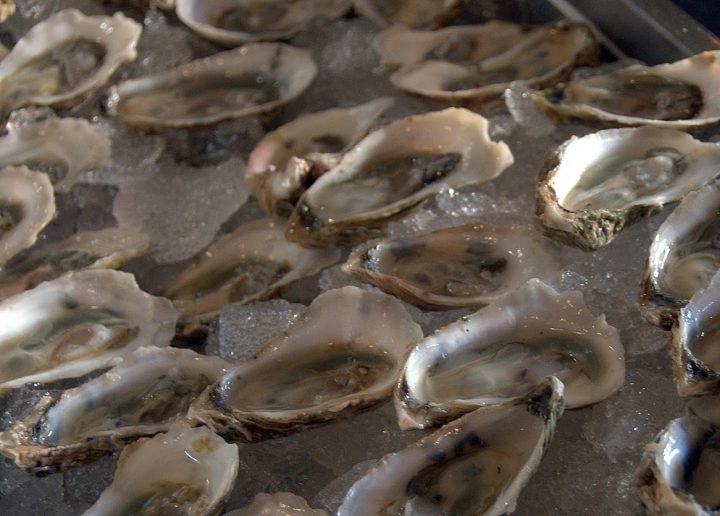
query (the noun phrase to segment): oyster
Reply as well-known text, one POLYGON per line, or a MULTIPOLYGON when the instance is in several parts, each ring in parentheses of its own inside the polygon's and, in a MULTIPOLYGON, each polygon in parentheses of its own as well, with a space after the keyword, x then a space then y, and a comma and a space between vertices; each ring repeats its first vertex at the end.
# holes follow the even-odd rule
POLYGON ((35 243, 40 232, 52 219, 55 213, 55 204, 52 186, 47 175, 39 172, 34 172, 24 166, 1 169, 0 174, 0 267, 4 266, 12 257, 35 243))
POLYGON ((36 405, 28 417, 0 435, 0 453, 25 469, 36 472, 44 472, 67 469, 112 453, 135 439, 167 431, 172 422, 184 417, 190 403, 209 385, 215 382, 230 366, 220 358, 200 355, 188 350, 150 346, 137 349, 105 374, 78 387, 64 392, 59 400, 47 395, 36 405))
POLYGON ((81 119, 73 118, 52 119, 26 124, 8 124, 8 134, 0 139, 0 167, 15 165, 24 165, 34 170, 47 173, 56 191, 68 192, 73 184, 86 172, 111 163, 111 144, 108 131, 81 119))
POLYGON ((160 515, 181 514, 189 516, 218 515, 236 480, 239 461, 237 445, 229 444, 206 428, 191 428, 185 424, 175 424, 164 434, 159 434, 152 438, 141 439, 127 446, 120 456, 113 481, 84 516, 103 516, 113 514, 151 514, 160 515))
POLYGON ((553 436, 557 420, 563 413, 563 385, 555 378, 548 378, 524 396, 506 402, 499 406, 483 407, 452 422, 401 451, 385 456, 378 466, 351 487, 338 511, 338 516, 393 515, 424 515, 437 514, 462 516, 467 515, 497 516, 513 512, 521 491, 537 468, 553 436))
POLYGON ((117 359, 139 347, 151 345, 166 346, 174 334, 177 314, 169 301, 149 295, 140 290, 131 274, 110 270, 88 270, 69 273, 56 280, 43 283, 35 288, 0 302, 0 350, 2 357, 0 364, 0 391, 19 387, 28 382, 46 382, 59 379, 77 377, 97 369, 113 365, 117 359))
POLYGON ((312 509, 303 498, 288 492, 279 492, 274 494, 260 493, 256 495, 252 503, 244 508, 226 513, 226 516, 300 516, 304 515, 311 516, 327 516, 326 511, 312 509))
POLYGON ((316 245, 352 245, 382 234, 390 220, 404 215, 424 199, 435 194, 442 187, 457 188, 467 184, 480 183, 494 179, 514 161, 507 144, 490 141, 487 132, 489 122, 483 117, 464 109, 451 108, 400 119, 370 134, 344 155, 339 164, 319 178, 302 196, 289 220, 288 239, 316 245))
POLYGON ((646 446, 642 461, 636 473, 635 482, 644 505, 648 513, 654 515, 714 515, 720 508, 720 491, 716 488, 720 482, 720 466, 718 459, 720 452, 720 428, 691 415, 673 420, 664 430, 660 432, 654 441, 646 446))
POLYGON ((354 250, 343 267, 343 271, 360 281, 368 282, 408 302, 427 308, 443 308, 484 305, 522 285, 531 278, 549 279, 557 273, 552 255, 532 228, 527 226, 495 226, 484 224, 472 224, 441 229, 422 234, 385 239, 364 244, 354 250))
POLYGON ((176 11, 178 18, 195 32, 216 43, 227 46, 236 46, 249 42, 288 39, 305 28, 313 19, 321 17, 332 19, 340 17, 352 7, 349 0, 177 0, 176 11))
POLYGON ((649 323, 669 329, 677 319, 681 307, 685 305, 697 291, 707 286, 715 273, 720 267, 720 237, 718 233, 720 226, 720 184, 716 182, 687 194, 659 228, 651 244, 643 278, 639 306, 641 313, 649 323))
POLYGON ((601 401, 622 387, 625 374, 624 351, 616 329, 605 322, 604 316, 595 317, 585 305, 580 291, 558 293, 540 281, 534 279, 475 313, 439 330, 419 343, 408 357, 395 393, 395 405, 401 429, 422 428, 451 420, 480 406, 500 403, 525 391, 547 376, 557 376, 565 385, 565 407, 571 408, 581 407, 601 401))
POLYGON ((720 145, 700 142, 682 131, 651 127, 604 130, 581 138, 573 137, 558 148, 546 161, 539 175, 536 213, 546 232, 557 239, 586 250, 594 250, 609 243, 624 226, 660 210, 664 204, 676 201, 692 190, 697 189, 719 174, 717 163, 720 159, 720 145))
POLYGON ((395 23, 413 27, 435 27, 443 24, 457 14, 461 7, 461 0, 353 0, 353 6, 358 13, 381 26, 385 26, 395 23))
POLYGON ((105 83, 120 65, 136 58, 136 45, 142 30, 141 25, 119 13, 111 17, 97 16, 87 17, 75 9, 67 9, 56 14, 34 26, 13 48, 9 54, 0 62, 0 111, 7 112, 25 105, 45 105, 64 108, 77 104, 105 83))
POLYGON ((4 21, 15 13, 16 9, 15 5, 14 0, 0 0, 0 22, 4 21))
POLYGON ((707 51, 671 64, 663 64, 651 67, 636 65, 621 69, 611 73, 579 79, 533 94, 533 100, 541 108, 555 116, 593 120, 622 126, 647 125, 679 129, 697 129, 717 123, 720 119, 720 104, 717 100, 717 92, 720 87, 720 51, 707 51))
POLYGON ((268 213, 286 217, 291 213, 298 199, 315 178, 337 163, 344 152, 364 136, 378 117, 395 102, 393 98, 384 97, 347 109, 336 108, 304 115, 268 134, 261 140, 250 155, 245 175, 246 183, 253 194, 268 213))
POLYGON ((256 355, 246 360, 230 371, 213 387, 207 390, 191 407, 189 415, 193 421, 204 424, 231 440, 252 441, 289 434, 328 421, 348 415, 375 404, 389 397, 410 347, 422 338, 422 332, 397 299, 378 292, 368 292, 352 286, 326 292, 317 297, 293 326, 265 343, 256 355))
POLYGON ((128 261, 144 254, 149 250, 150 242, 149 236, 131 229, 109 228, 103 230, 79 232, 63 241, 43 246, 26 254, 17 255, 0 270, 0 300, 35 287, 43 282, 55 279, 67 272, 84 269, 116 268, 128 261))
POLYGON ((317 74, 317 67, 309 51, 278 43, 253 43, 241 48, 216 54, 206 58, 196 60, 160 74, 123 82, 113 87, 107 105, 109 112, 129 124, 142 127, 182 127, 213 124, 224 120, 265 113, 293 100, 305 91, 317 74))
POLYGON ((235 302, 246 304, 268 298, 297 279, 314 274, 323 268, 336 262, 340 257, 340 251, 336 249, 320 250, 304 248, 285 239, 285 226, 283 222, 270 219, 261 219, 241 226, 231 233, 222 237, 210 246, 199 260, 184 271, 165 289, 164 295, 173 300, 175 306, 186 318, 195 317, 206 319, 215 316, 224 305, 235 302))

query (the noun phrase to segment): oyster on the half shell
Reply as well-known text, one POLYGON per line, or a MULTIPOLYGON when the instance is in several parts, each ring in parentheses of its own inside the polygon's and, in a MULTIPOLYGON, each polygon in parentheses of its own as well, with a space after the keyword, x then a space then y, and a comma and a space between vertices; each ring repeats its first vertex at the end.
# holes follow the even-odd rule
POLYGON ((265 493, 258 493, 251 504, 243 508, 226 513, 226 516, 328 516, 325 511, 318 509, 312 509, 308 504, 306 500, 301 497, 288 492, 278 492, 273 494, 265 493))

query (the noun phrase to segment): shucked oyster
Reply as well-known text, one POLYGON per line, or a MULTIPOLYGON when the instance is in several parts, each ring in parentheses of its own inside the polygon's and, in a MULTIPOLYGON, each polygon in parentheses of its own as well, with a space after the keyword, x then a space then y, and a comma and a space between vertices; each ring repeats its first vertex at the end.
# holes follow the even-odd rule
POLYGON ((422 428, 447 421, 483 405, 497 404, 522 393, 547 376, 557 376, 565 385, 565 403, 568 408, 580 407, 601 401, 619 389, 625 380, 624 351, 615 328, 606 324, 604 316, 595 317, 584 304, 581 292, 558 293, 537 279, 530 282, 475 313, 439 330, 419 343, 408 358, 395 394, 395 404, 401 428, 422 428))
POLYGON ((437 230, 423 234, 385 239, 364 244, 354 250, 343 267, 343 271, 361 281, 366 281, 410 303, 429 308, 441 308, 483 305, 516 288, 533 277, 549 280, 557 271, 553 265, 555 261, 532 227, 516 226, 493 226, 485 224, 472 224, 437 230))
POLYGON ((160 74, 123 82, 113 87, 107 105, 110 113, 117 116, 125 123, 142 127, 181 127, 212 124, 228 119, 260 114, 274 109, 294 99, 304 92, 317 74, 317 67, 309 51, 278 43, 253 43, 241 48, 216 54, 206 58, 196 60, 160 74))
POLYGON ((75 377, 113 364, 117 359, 139 347, 151 345, 164 346, 168 344, 174 333, 177 314, 168 300, 151 296, 140 290, 131 274, 110 270, 89 270, 69 273, 56 280, 44 283, 33 289, 2 301, 0 309, 0 391, 19 387, 28 382, 45 382, 58 379, 75 377))
POLYGON ((464 109, 451 108, 398 120, 368 135, 344 156, 337 166, 320 177, 301 197, 289 221, 288 238, 313 245, 356 244, 383 233, 389 221, 405 214, 424 199, 435 194, 442 187, 457 188, 464 185, 492 180, 514 161, 507 144, 490 141, 487 133, 488 125, 486 118, 464 109))
POLYGON ((617 125, 645 125, 681 129, 700 128, 720 122, 720 104, 717 93, 720 88, 720 51, 708 51, 674 63, 648 67, 637 65, 606 74, 576 80, 534 94, 533 99, 537 105, 557 116, 596 120, 617 125))
POLYGON ((34 244, 40 231, 48 224, 55 214, 55 205, 53 189, 47 175, 39 172, 34 172, 24 166, 1 169, 0 174, 0 267, 18 253, 34 244))
POLYGON ((292 327, 265 343, 257 354, 230 371, 213 387, 209 389, 192 405, 189 415, 194 420, 233 440, 251 441, 293 433, 307 427, 342 417, 377 403, 390 396, 408 351, 423 336, 420 328, 409 316, 399 301, 385 294, 365 291, 353 286, 326 292, 317 297, 292 327))
POLYGON ((555 378, 548 378, 524 396, 506 402, 498 406, 480 408, 452 422, 401 451, 385 456, 378 466, 351 487, 338 511, 338 516, 403 515, 499 516, 513 512, 521 491, 537 468, 553 436, 557 420, 563 414, 563 385, 555 378))
POLYGON ((384 26, 395 23, 413 27, 437 27, 450 19, 460 10, 461 4, 460 0, 353 0, 354 8, 358 13, 379 25, 384 26))
POLYGON ((226 516, 327 516, 326 511, 312 509, 303 498, 288 492, 279 492, 274 494, 260 493, 256 495, 252 503, 244 508, 226 513, 226 516))
POLYGON ((378 117, 395 101, 391 98, 384 97, 347 109, 336 108, 302 115, 293 121, 266 135, 258 144, 250 155, 245 174, 246 182, 253 194, 268 213, 286 217, 291 213, 297 201, 314 179, 336 164, 343 153, 364 136, 378 117))
POLYGON ((183 418, 191 402, 209 385, 215 382, 230 366, 220 358, 200 355, 188 350, 150 346, 139 348, 122 360, 121 364, 113 368, 103 375, 81 386, 64 392, 59 400, 47 395, 36 406, 28 417, 0 435, 0 453, 25 469, 37 472, 67 469, 112 453, 135 439, 166 431, 172 422, 183 418))
POLYGON ((122 514, 169 515, 174 514, 192 516, 214 515, 219 513, 234 484, 239 464, 237 445, 229 444, 206 428, 191 428, 185 424, 174 424, 167 433, 147 439, 142 439, 126 447, 120 456, 113 481, 84 516, 106 516, 122 514))
POLYGON ((697 291, 706 287, 720 266, 720 184, 713 183, 686 195, 680 203, 659 228, 651 244, 642 284, 642 290, 639 302, 641 312, 648 322, 669 329, 676 320, 681 307, 685 305, 697 291))
POLYGON ((79 102, 104 84, 121 64, 136 59, 136 45, 142 30, 139 24, 118 13, 111 17, 94 16, 86 17, 79 10, 69 9, 60 12, 35 26, 14 46, 12 50, 0 63, 0 111, 8 112, 19 107, 30 104, 69 107, 79 102))
POLYGON ((662 205, 679 200, 690 191, 702 186, 720 173, 720 145, 700 142, 684 132, 664 128, 644 127, 637 129, 616 129, 600 131, 581 138, 574 137, 566 142, 545 162, 539 176, 536 212, 547 233, 560 240, 587 250, 593 250, 610 242, 624 226, 661 209, 662 205))
POLYGON ((179 19, 194 31, 206 38, 221 45, 234 46, 249 42, 288 39, 305 28, 314 19, 320 17, 332 19, 340 17, 351 8, 351 0, 177 0, 176 12, 179 19))

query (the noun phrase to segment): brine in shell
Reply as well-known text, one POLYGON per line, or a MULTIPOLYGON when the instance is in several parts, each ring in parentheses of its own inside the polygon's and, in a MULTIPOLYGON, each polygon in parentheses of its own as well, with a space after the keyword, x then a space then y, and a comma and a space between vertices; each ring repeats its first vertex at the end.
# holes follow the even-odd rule
POLYGON ((289 329, 266 342, 256 354, 225 374, 217 384, 207 390, 191 407, 189 415, 193 421, 204 424, 231 440, 252 441, 294 433, 318 424, 349 416, 389 398, 410 348, 423 337, 421 329, 411 318, 400 301, 383 293, 366 291, 355 287, 345 287, 325 292, 317 297, 303 314, 289 329))
POLYGON ((647 125, 686 130, 699 129, 716 124, 720 119, 720 51, 707 51, 673 63, 654 66, 635 65, 609 73, 577 79, 533 94, 533 100, 540 108, 557 117, 564 118, 575 118, 615 125, 628 126, 647 125))
POLYGON ((491 181, 514 162, 512 155, 506 143, 491 141, 488 135, 488 121, 482 116, 461 108, 451 108, 403 118, 371 133, 345 154, 338 165, 321 176, 302 196, 289 220, 288 239, 311 245, 353 245, 383 234, 389 222, 406 214, 423 200, 435 194, 442 188, 458 188, 465 185, 491 181))
POLYGON ((595 317, 585 305, 581 293, 576 291, 559 293, 541 281, 533 279, 480 310, 437 331, 417 344, 403 366, 402 375, 395 392, 395 405, 401 429, 422 428, 445 423, 480 406, 498 404, 523 393, 547 376, 555 376, 565 384, 565 407, 572 408, 586 406, 607 398, 623 385, 625 376, 624 351, 616 329, 606 323, 604 316, 595 317))
POLYGON ((720 144, 700 142, 683 131, 653 127, 602 130, 580 138, 574 137, 562 144, 544 163, 538 178, 536 213, 546 233, 563 242, 588 250, 594 250, 611 242, 625 226, 659 211, 665 204, 680 200, 685 194, 702 186, 720 174, 720 144))

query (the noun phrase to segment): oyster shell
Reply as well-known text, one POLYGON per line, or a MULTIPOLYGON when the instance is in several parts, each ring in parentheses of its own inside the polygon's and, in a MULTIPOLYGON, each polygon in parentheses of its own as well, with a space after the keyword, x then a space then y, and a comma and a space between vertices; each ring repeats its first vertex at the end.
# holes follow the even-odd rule
POLYGON ((185 424, 174 424, 167 433, 146 439, 141 439, 127 446, 120 456, 113 481, 84 516, 104 516, 112 514, 181 514, 191 516, 198 516, 218 514, 236 479, 239 462, 237 445, 229 444, 206 428, 191 428, 185 424))
POLYGON ((489 181, 496 177, 514 161, 507 144, 490 141, 487 132, 489 122, 483 117, 464 109, 450 108, 400 119, 370 134, 344 155, 340 163, 317 180, 302 196, 289 220, 288 238, 313 245, 352 245, 382 234, 390 220, 404 215, 424 199, 435 194, 442 187, 457 188, 464 185, 489 181))
POLYGON ((461 7, 461 0, 352 0, 354 9, 361 15, 381 26, 385 26, 395 23, 413 27, 435 27, 443 24, 457 14, 461 7))
POLYGON ((720 242, 718 233, 720 225, 720 184, 716 182, 705 186, 686 195, 680 203, 659 228, 651 244, 642 282, 642 289, 639 301, 639 308, 645 319, 652 324, 669 329, 677 319, 681 307, 685 305, 697 291, 707 286, 713 276, 720 267, 720 242))
POLYGON ((422 234, 384 239, 364 244, 353 251, 343 266, 343 271, 360 281, 365 281, 410 303, 427 308, 443 308, 484 305, 522 285, 532 277, 549 279, 557 274, 554 260, 546 246, 530 226, 494 226, 486 224, 471 224, 436 230, 422 234))
POLYGON ((289 102, 303 93, 307 89, 317 73, 317 67, 308 50, 277 43, 253 43, 237 49, 219 53, 206 58, 196 60, 159 74, 123 82, 113 87, 107 102, 109 112, 129 124, 145 128, 154 127, 182 127, 213 124, 224 120, 265 113, 289 102))
POLYGON ((537 468, 553 436, 557 420, 563 413, 563 385, 555 378, 548 378, 524 396, 506 402, 498 406, 480 408, 450 423, 405 449, 384 457, 378 466, 351 487, 338 511, 338 516, 446 514, 496 516, 513 512, 521 491, 537 468))
POLYGON ((611 242, 623 227, 660 210, 663 205, 678 200, 690 191, 700 187, 718 175, 717 163, 720 159, 720 145, 700 142, 682 131, 650 127, 603 130, 580 138, 573 137, 560 146, 544 164, 538 179, 536 214, 548 234, 559 240, 586 250, 594 250, 611 242))
POLYGON ((293 326, 265 343, 257 354, 230 371, 213 387, 207 390, 191 407, 189 415, 194 422, 205 424, 222 435, 233 440, 251 441, 293 433, 318 424, 348 415, 375 404, 389 397, 410 347, 423 337, 420 327, 412 320, 398 300, 378 292, 369 292, 352 286, 326 292, 317 297, 293 326))
POLYGON ((584 304, 582 294, 577 291, 558 293, 540 281, 533 279, 520 288, 500 298, 492 304, 439 330, 419 343, 408 357, 395 393, 395 405, 401 429, 422 428, 451 420, 480 406, 500 403, 525 391, 547 376, 556 375, 565 385, 565 407, 574 408, 599 402, 618 390, 623 385, 625 373, 624 350, 616 329, 605 322, 604 316, 595 317, 584 304))
POLYGON ((636 473, 635 483, 648 514, 657 515, 715 515, 720 508, 720 491, 716 488, 720 482, 720 467, 718 463, 718 455, 720 451, 720 428, 693 416, 688 416, 673 420, 652 442, 646 446, 642 461, 636 473))
POLYGON ((136 58, 136 45, 142 30, 141 25, 119 13, 111 17, 97 16, 87 17, 75 9, 66 9, 37 24, 20 40, 0 63, 0 111, 7 112, 25 105, 45 105, 64 108, 77 104, 105 83, 120 65, 136 58))
POLYGON ((717 123, 720 119, 720 103, 716 92, 720 89, 720 51, 707 51, 671 64, 663 64, 651 67, 636 65, 606 74, 579 79, 533 94, 533 100, 538 106, 552 115, 564 118, 576 118, 626 126, 647 125, 679 129, 697 129, 717 123))
POLYGON ((0 300, 35 287, 43 282, 55 279, 67 272, 84 269, 118 268, 128 261, 144 254, 150 249, 150 238, 146 235, 131 229, 108 228, 104 230, 79 232, 63 241, 43 246, 24 255, 18 255, 0 270, 0 300))
POLYGON ((166 346, 174 334, 177 314, 168 300, 151 296, 140 290, 131 274, 110 270, 87 270, 68 274, 0 302, 0 392, 19 387, 28 382, 46 382, 59 379, 77 377, 97 369, 113 365, 117 359, 139 347, 151 345, 166 346))
POLYGON ((105 374, 78 387, 64 392, 59 400, 47 395, 36 405, 29 416, 0 435, 0 453, 23 468, 37 473, 68 469, 112 453, 135 439, 167 431, 173 421, 183 418, 190 404, 207 386, 213 384, 231 365, 216 357, 199 355, 189 350, 149 346, 137 349, 105 374))
POLYGON ((12 257, 35 243, 40 232, 52 219, 55 214, 55 204, 52 186, 47 175, 39 172, 34 172, 24 166, 4 168, 0 172, 0 267, 4 266, 12 257))
POLYGON ((187 318, 198 317, 205 319, 214 317, 225 304, 236 302, 245 304, 268 298, 297 279, 314 274, 323 268, 336 262, 340 257, 340 251, 336 249, 320 250, 304 248, 285 239, 285 223, 270 219, 261 219, 241 226, 231 233, 224 236, 211 245, 197 262, 179 274, 177 278, 165 288, 164 295, 172 300, 176 308, 187 318))
POLYGON ((198 34, 216 43, 227 46, 235 46, 250 42, 288 39, 306 28, 308 24, 318 17, 333 19, 343 16, 352 6, 349 0, 177 0, 176 13, 180 20, 198 34))
POLYGON ((301 497, 288 492, 279 492, 274 494, 262 493, 257 494, 251 504, 243 508, 226 513, 226 516, 300 516, 304 515, 311 516, 328 516, 325 511, 317 509, 312 509, 308 504, 306 500, 301 497))
POLYGON ((81 119, 73 118, 51 119, 22 125, 8 124, 8 134, 0 139, 0 167, 15 165, 24 165, 34 170, 47 173, 56 191, 68 192, 73 185, 85 172, 111 164, 111 143, 108 131, 81 119))
POLYGON ((250 155, 245 174, 246 183, 253 194, 268 213, 286 217, 291 213, 297 201, 314 179, 338 162, 342 154, 364 136, 378 117, 393 104, 394 99, 385 96, 348 109, 337 108, 304 115, 268 134, 261 140, 250 155))

